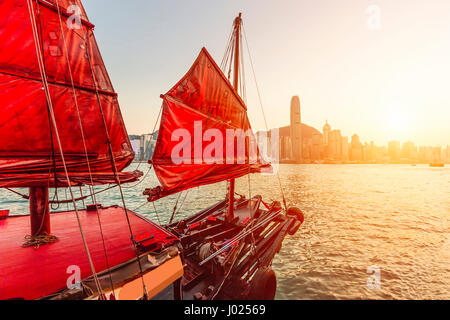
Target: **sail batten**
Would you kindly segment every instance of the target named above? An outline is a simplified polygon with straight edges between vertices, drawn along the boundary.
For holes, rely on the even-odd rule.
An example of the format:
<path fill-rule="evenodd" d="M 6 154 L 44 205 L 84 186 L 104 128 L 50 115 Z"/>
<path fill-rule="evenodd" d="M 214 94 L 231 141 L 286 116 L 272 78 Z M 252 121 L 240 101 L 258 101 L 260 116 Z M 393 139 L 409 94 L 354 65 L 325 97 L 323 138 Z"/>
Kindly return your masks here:
<path fill-rule="evenodd" d="M 77 85 L 73 85 L 76 90 L 80 90 L 87 91 L 93 93 L 97 93 L 116 97 L 118 96 L 116 92 L 111 91 L 107 91 L 99 89 L 95 90 L 94 88 Z M 38 83 L 42 82 L 41 78 L 30 76 L 23 75 L 14 73 L 15 72 L 8 72 L 0 69 L 0 74 L 7 75 L 14 77 L 16 77 L 23 80 L 28 80 L 37 81 Z M 68 88 L 72 89 L 72 85 L 64 82 L 52 81 L 51 80 L 47 82 L 52 85 L 65 87 Z"/>
<path fill-rule="evenodd" d="M 184 77 L 167 93 L 162 96 L 163 102 L 160 128 L 152 162 L 156 174 L 161 184 L 160 187 L 145 190 L 144 194 L 149 196 L 149 201 L 154 201 L 165 196 L 198 186 L 210 184 L 241 177 L 248 174 L 260 172 L 271 166 L 261 161 L 255 138 L 251 128 L 247 114 L 247 107 L 204 47 L 193 65 Z"/>

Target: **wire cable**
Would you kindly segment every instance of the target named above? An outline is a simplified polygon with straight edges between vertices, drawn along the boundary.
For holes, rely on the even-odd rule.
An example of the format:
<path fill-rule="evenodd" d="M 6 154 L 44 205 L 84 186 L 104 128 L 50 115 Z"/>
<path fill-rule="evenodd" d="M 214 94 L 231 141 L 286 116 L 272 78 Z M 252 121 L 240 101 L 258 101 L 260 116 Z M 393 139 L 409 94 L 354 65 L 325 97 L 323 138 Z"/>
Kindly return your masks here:
<path fill-rule="evenodd" d="M 31 0 L 27 0 L 28 7 L 32 28 L 35 47 L 37 55 L 38 64 L 47 101 L 49 108 L 51 120 L 55 131 L 55 137 L 57 141 L 59 150 L 61 154 L 61 158 L 70 193 L 73 203 L 82 239 L 87 255 L 92 273 L 99 293 L 102 293 L 101 285 L 98 279 L 89 249 L 83 230 L 77 207 L 72 189 L 69 175 L 61 142 L 58 129 L 52 101 L 47 80 L 47 76 L 43 60 L 43 53 L 38 40 L 40 39 L 37 31 L 36 18 L 33 5 Z M 39 3 L 37 3 L 38 7 Z"/>
<path fill-rule="evenodd" d="M 262 99 L 255 71 L 251 54 L 248 43 L 246 34 L 245 29 L 246 28 L 242 27 L 248 53 L 253 76 L 255 83 L 258 95 L 259 102 L 263 116 L 267 132 L 269 132 L 269 129 L 266 116 L 264 110 Z M 285 195 L 281 181 L 281 179 L 278 170 L 276 174 L 277 176 L 279 185 L 282 197 L 285 210 L 287 210 L 287 205 Z"/>

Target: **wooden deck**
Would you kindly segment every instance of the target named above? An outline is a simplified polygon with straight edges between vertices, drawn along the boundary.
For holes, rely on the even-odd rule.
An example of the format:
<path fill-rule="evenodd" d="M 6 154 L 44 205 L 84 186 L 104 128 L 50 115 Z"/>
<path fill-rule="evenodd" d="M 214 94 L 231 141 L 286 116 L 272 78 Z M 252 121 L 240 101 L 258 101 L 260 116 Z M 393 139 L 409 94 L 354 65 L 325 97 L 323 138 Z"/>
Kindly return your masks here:
<path fill-rule="evenodd" d="M 35 299 L 46 296 L 67 288 L 67 280 L 73 273 L 68 273 L 68 268 L 72 266 L 79 266 L 82 280 L 92 275 L 74 211 L 51 214 L 51 228 L 52 234 L 58 237 L 58 242 L 36 248 L 23 248 L 24 238 L 30 231 L 30 216 L 11 216 L 4 220 L 0 220 L 0 299 Z M 104 235 L 109 264 L 112 267 L 134 258 L 135 253 L 123 208 L 116 206 L 98 210 Z M 82 226 L 97 273 L 107 269 L 107 265 L 96 211 L 90 212 L 84 210 L 79 212 Z M 147 232 L 152 235 L 155 242 L 168 244 L 176 240 L 174 236 L 140 215 L 129 211 L 129 217 L 134 235 Z"/>

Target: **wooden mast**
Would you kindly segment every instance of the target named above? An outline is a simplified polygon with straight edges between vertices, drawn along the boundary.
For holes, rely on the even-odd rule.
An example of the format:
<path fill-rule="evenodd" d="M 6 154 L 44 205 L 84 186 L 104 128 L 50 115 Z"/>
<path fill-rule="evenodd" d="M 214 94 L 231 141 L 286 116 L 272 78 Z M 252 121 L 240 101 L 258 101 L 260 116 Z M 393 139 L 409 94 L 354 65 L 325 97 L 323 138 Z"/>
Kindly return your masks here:
<path fill-rule="evenodd" d="M 233 86 L 237 94 L 238 93 L 239 81 L 239 66 L 240 60 L 239 62 L 240 50 L 240 31 L 242 20 L 241 15 L 243 14 L 239 13 L 234 22 L 234 37 L 235 41 L 234 48 L 234 73 Z M 234 196 L 235 192 L 235 179 L 231 179 L 230 181 L 228 195 L 229 200 L 228 217 L 230 221 L 234 218 L 234 204 L 235 200 Z"/>
<path fill-rule="evenodd" d="M 41 235 L 50 235 L 51 231 L 50 222 L 49 197 L 48 198 L 49 190 L 47 187 L 30 187 L 29 190 L 29 198 L 30 216 L 31 232 L 31 236 L 34 237 Z"/>

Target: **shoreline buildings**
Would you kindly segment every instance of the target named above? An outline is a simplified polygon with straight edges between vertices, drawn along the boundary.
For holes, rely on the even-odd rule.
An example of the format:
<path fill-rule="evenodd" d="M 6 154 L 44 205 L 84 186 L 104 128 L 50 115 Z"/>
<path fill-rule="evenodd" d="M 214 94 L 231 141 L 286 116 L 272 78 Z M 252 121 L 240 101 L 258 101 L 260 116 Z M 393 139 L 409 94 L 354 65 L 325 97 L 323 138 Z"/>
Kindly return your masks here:
<path fill-rule="evenodd" d="M 135 155 L 134 161 L 147 161 L 151 159 L 155 148 L 158 131 L 152 134 L 134 135 L 128 135 Z"/>
<path fill-rule="evenodd" d="M 299 96 L 294 96 L 291 101 L 291 124 L 285 127 L 279 128 L 279 143 L 280 151 L 279 149 L 280 160 L 283 162 L 300 162 L 304 159 L 315 160 L 319 160 L 322 158 L 323 150 L 323 136 L 319 131 L 312 127 L 301 122 L 301 104 Z"/>
<path fill-rule="evenodd" d="M 301 110 L 301 102 L 299 96 L 295 96 L 291 99 L 290 114 L 290 125 L 285 127 L 278 128 L 279 132 L 279 157 L 281 163 L 409 163 L 413 164 L 420 163 L 450 163 L 450 146 L 442 147 L 417 146 L 411 141 L 401 143 L 398 141 L 390 141 L 387 146 L 376 146 L 373 141 L 363 143 L 357 134 L 352 135 L 350 139 L 346 136 L 343 136 L 341 130 L 333 129 L 327 120 L 321 131 L 302 123 Z M 257 132 L 257 138 L 265 136 Z"/>
<path fill-rule="evenodd" d="M 443 147 L 437 146 L 416 146 L 413 142 L 409 141 L 402 143 L 398 141 L 391 141 L 385 146 L 376 146 L 373 141 L 369 143 L 363 143 L 357 134 L 353 134 L 351 138 L 342 135 L 341 130 L 333 129 L 327 120 L 322 128 L 322 132 L 302 122 L 301 109 L 301 101 L 298 95 L 291 98 L 290 113 L 290 125 L 279 128 L 279 158 L 281 163 L 407 163 L 416 164 L 445 163 L 450 164 L 450 146 Z M 135 161 L 147 161 L 152 158 L 158 133 L 153 134 L 135 135 L 129 136 L 135 155 Z M 256 136 L 259 140 L 263 135 L 259 131 Z"/>

